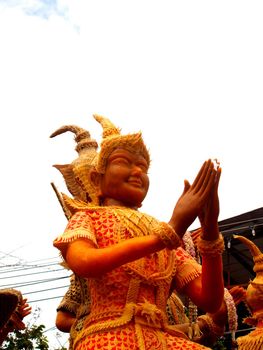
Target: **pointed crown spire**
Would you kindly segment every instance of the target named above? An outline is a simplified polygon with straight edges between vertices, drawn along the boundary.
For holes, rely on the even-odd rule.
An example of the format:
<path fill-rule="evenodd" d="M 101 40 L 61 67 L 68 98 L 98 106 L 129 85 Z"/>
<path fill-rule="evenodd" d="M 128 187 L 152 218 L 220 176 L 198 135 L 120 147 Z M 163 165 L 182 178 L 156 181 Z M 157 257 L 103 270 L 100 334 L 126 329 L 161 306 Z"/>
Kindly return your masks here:
<path fill-rule="evenodd" d="M 77 144 L 75 148 L 79 155 L 71 164 L 57 165 L 53 165 L 62 173 L 67 187 L 69 191 L 75 199 L 78 199 L 86 202 L 97 203 L 97 197 L 95 189 L 90 180 L 89 175 L 91 168 L 95 166 L 98 154 L 97 151 L 98 145 L 97 141 L 91 138 L 90 134 L 87 130 L 83 129 L 78 126 L 74 125 L 66 125 L 61 127 L 54 132 L 50 136 L 51 138 L 66 132 L 69 131 L 75 134 L 75 140 Z"/>
<path fill-rule="evenodd" d="M 256 244 L 244 236 L 234 235 L 233 237 L 238 239 L 242 242 L 248 247 L 253 258 L 255 264 L 253 269 L 255 273 L 263 273 L 263 255 L 262 253 Z M 262 285 L 263 283 L 263 278 L 262 280 Z"/>

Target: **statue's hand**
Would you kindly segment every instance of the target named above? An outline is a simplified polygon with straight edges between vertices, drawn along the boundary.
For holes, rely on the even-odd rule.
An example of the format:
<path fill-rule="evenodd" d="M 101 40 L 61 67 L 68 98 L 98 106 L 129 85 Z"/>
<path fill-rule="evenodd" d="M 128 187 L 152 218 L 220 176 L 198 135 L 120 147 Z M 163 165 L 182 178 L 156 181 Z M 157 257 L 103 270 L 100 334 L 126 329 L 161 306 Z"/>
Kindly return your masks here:
<path fill-rule="evenodd" d="M 175 229 L 176 233 L 182 237 L 188 228 L 194 221 L 199 214 L 201 210 L 204 206 L 215 184 L 216 178 L 218 174 L 218 169 L 215 168 L 213 163 L 210 159 L 204 162 L 192 185 L 185 179 L 184 190 L 182 194 L 178 200 L 176 204 L 170 221 L 170 225 Z"/>
<path fill-rule="evenodd" d="M 230 289 L 229 290 L 229 291 L 233 298 L 233 300 L 236 306 L 243 301 L 247 300 L 246 299 L 246 289 L 245 289 L 241 286 L 235 286 Z"/>
<path fill-rule="evenodd" d="M 216 174 L 214 183 L 211 189 L 206 201 L 198 214 L 202 229 L 202 238 L 210 240 L 216 239 L 218 236 L 218 224 L 219 208 L 218 187 L 221 174 L 221 169 L 217 161 L 215 171 L 216 169 Z"/>
<path fill-rule="evenodd" d="M 25 317 L 31 313 L 31 309 L 32 309 L 27 302 L 27 298 L 23 298 L 21 302 L 18 306 L 17 310 L 11 315 L 11 320 L 13 324 L 14 329 L 18 329 L 21 330 L 25 328 L 25 325 L 23 321 L 22 321 L 24 317 Z"/>

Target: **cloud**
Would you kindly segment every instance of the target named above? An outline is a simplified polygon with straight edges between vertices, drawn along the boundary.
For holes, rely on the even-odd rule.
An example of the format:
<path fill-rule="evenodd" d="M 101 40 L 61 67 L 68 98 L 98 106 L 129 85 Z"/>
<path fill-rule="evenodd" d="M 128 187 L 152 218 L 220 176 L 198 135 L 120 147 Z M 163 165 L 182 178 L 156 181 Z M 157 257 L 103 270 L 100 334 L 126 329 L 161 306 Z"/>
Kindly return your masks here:
<path fill-rule="evenodd" d="M 47 20 L 53 15 L 61 16 L 67 18 L 68 9 L 63 3 L 56 0 L 2 0 L 0 3 L 0 7 L 4 9 L 10 8 L 20 10 L 25 14 L 29 16 L 36 16 Z"/>

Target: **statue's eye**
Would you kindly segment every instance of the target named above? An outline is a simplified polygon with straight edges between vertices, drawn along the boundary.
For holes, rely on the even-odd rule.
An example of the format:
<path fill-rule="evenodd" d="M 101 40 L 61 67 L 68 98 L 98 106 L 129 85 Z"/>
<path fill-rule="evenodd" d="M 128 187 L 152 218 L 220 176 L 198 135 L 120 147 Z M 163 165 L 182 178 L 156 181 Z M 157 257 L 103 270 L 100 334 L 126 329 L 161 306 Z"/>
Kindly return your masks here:
<path fill-rule="evenodd" d="M 116 157 L 118 158 L 114 158 L 111 162 L 111 164 L 115 164 L 126 165 L 130 165 L 130 164 L 129 160 L 123 157 Z"/>

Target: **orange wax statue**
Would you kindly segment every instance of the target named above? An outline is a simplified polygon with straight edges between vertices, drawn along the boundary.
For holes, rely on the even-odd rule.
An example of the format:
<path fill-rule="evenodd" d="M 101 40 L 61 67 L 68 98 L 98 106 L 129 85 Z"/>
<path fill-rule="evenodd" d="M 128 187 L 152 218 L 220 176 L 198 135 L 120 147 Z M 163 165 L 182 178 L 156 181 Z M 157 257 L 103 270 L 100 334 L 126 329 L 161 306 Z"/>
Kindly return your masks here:
<path fill-rule="evenodd" d="M 16 330 L 21 330 L 25 328 L 25 325 L 23 321 L 24 317 L 25 317 L 31 313 L 31 308 L 27 302 L 27 299 L 22 296 L 21 292 L 15 289 L 10 288 L 6 289 L 1 289 L 0 292 L 0 346 L 8 335 L 9 332 Z"/>
<path fill-rule="evenodd" d="M 92 141 L 88 147 L 84 133 L 77 134 L 76 141 L 84 147 L 78 147 L 79 159 L 67 166 L 56 166 L 62 173 L 74 199 L 63 195 L 65 206 L 70 214 L 70 219 L 65 232 L 54 240 L 53 245 L 59 249 L 69 268 L 78 276 L 83 278 L 90 293 L 90 313 L 85 319 L 82 329 L 74 335 L 73 350 L 94 349 L 203 349 L 204 347 L 191 341 L 178 327 L 169 325 L 166 310 L 166 303 L 173 289 L 185 294 L 200 308 L 206 312 L 216 312 L 222 304 L 224 291 L 221 254 L 224 248 L 223 239 L 218 230 L 219 201 L 217 191 L 221 172 L 221 168 L 210 160 L 205 161 L 191 186 L 186 180 L 184 190 L 176 204 L 169 223 L 160 222 L 156 219 L 139 211 L 149 187 L 148 171 L 150 158 L 140 133 L 124 135 L 106 118 L 96 115 L 95 119 L 103 126 L 103 138 L 99 155 L 93 156 L 97 145 Z M 198 242 L 198 248 L 202 258 L 202 268 L 181 246 L 181 238 L 197 216 L 201 220 L 202 234 Z M 55 136 L 71 128 L 65 127 L 52 134 Z M 89 159 L 86 166 L 81 165 L 81 160 Z M 87 156 L 92 152 L 92 157 Z"/>
<path fill-rule="evenodd" d="M 174 325 L 180 325 L 179 329 L 185 331 L 189 338 L 201 344 L 212 347 L 220 336 L 224 334 L 227 324 L 229 330 L 236 331 L 237 324 L 232 324 L 237 322 L 236 305 L 245 300 L 246 290 L 238 285 L 229 290 L 225 289 L 224 300 L 221 307 L 216 313 L 203 315 L 199 317 L 195 320 L 191 320 L 191 316 L 187 317 L 185 311 L 185 307 L 181 300 L 175 292 L 172 293 L 167 302 L 166 310 L 169 324 Z M 57 308 L 56 326 L 60 331 L 68 333 L 71 331 L 71 335 L 69 338 L 69 349 L 72 350 L 73 338 L 83 327 L 86 318 L 89 314 L 90 310 L 90 297 L 87 285 L 84 279 L 73 274 L 70 279 L 70 285 L 66 293 Z"/>
<path fill-rule="evenodd" d="M 249 282 L 246 293 L 246 302 L 251 312 L 252 316 L 244 319 L 243 322 L 247 324 L 255 327 L 255 329 L 248 334 L 237 338 L 238 348 L 240 350 L 263 350 L 263 254 L 257 246 L 250 240 L 245 237 L 237 235 L 234 235 L 234 238 L 236 238 L 243 242 L 250 250 L 255 264 L 253 269 L 256 274 L 256 276 L 253 280 Z"/>

